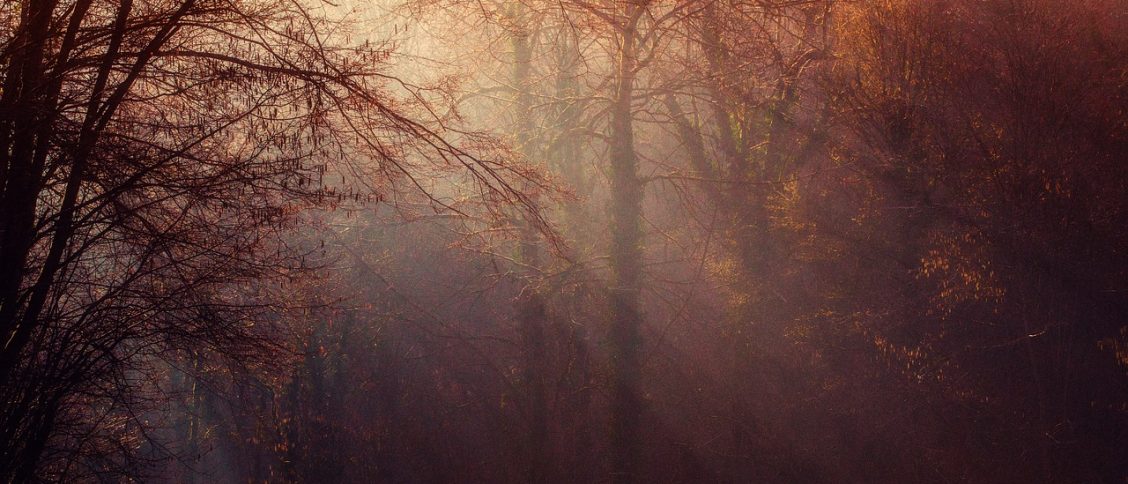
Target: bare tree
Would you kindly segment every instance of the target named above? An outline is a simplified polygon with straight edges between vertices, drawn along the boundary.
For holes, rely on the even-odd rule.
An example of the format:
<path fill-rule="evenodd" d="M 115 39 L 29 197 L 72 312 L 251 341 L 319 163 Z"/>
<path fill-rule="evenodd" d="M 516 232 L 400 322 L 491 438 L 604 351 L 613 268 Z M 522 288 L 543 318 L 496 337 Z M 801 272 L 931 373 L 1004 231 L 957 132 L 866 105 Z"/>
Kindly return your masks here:
<path fill-rule="evenodd" d="M 380 72 L 389 52 L 386 45 L 350 42 L 345 21 L 299 2 L 26 0 L 3 7 L 11 20 L 0 33 L 3 85 L 0 102 L 0 257 L 6 262 L 0 272 L 0 387 L 4 393 L 2 465 L 5 481 L 112 471 L 96 441 L 107 432 L 146 430 L 135 404 L 140 382 L 182 351 L 249 364 L 273 347 L 274 330 L 264 316 L 274 303 L 263 279 L 286 282 L 307 270 L 302 248 L 286 246 L 279 236 L 305 207 L 366 203 L 415 183 L 413 171 L 428 165 L 460 168 L 496 199 L 530 202 L 512 183 L 530 178 L 531 172 L 469 155 L 443 135 L 443 120 L 430 115 L 416 88 Z M 139 448 L 126 440 L 121 451 Z"/>

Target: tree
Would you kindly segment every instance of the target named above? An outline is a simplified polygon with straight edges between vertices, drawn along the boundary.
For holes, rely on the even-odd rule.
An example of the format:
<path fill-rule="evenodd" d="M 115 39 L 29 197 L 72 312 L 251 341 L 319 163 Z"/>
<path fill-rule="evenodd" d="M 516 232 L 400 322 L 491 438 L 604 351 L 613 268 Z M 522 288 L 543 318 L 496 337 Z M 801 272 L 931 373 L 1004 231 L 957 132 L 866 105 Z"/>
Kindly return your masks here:
<path fill-rule="evenodd" d="M 953 440 L 975 442 L 985 450 L 967 464 L 942 471 L 948 477 L 1006 467 L 1006 480 L 1115 480 L 1124 474 L 1122 463 L 1104 449 L 1123 432 L 1122 419 L 1103 402 L 1123 401 L 1123 371 L 1097 342 L 1117 338 L 1125 304 L 1115 291 L 1100 291 L 1123 271 L 1121 231 L 1105 225 L 1121 211 L 1122 197 L 1109 197 L 1105 183 L 1122 183 L 1124 171 L 1109 160 L 1123 158 L 1123 131 L 1110 113 L 1125 105 L 1108 69 L 1124 60 L 1107 46 L 1123 43 L 1123 30 L 1110 27 L 1098 12 L 1116 10 L 1110 2 L 1091 2 L 1067 12 L 1052 2 L 938 2 L 924 9 L 907 2 L 853 5 L 839 11 L 837 62 L 828 80 L 839 131 L 832 152 L 858 176 L 836 198 L 855 201 L 829 211 L 827 202 L 814 222 L 828 229 L 822 237 L 843 243 L 850 257 L 872 262 L 849 270 L 837 265 L 848 293 L 835 317 L 857 318 L 892 372 L 911 382 L 899 391 L 916 391 L 927 407 L 908 442 L 933 442 L 929 447 L 942 448 Z M 880 306 L 863 303 L 880 293 L 885 298 Z M 939 463 L 945 454 L 921 450 Z M 981 424 L 952 426 L 951 421 L 975 421 Z"/>
<path fill-rule="evenodd" d="M 504 198 L 529 202 L 511 183 L 532 174 L 496 162 L 472 157 L 442 135 L 441 119 L 417 116 L 421 97 L 393 94 L 406 86 L 380 72 L 389 52 L 385 45 L 349 42 L 343 21 L 296 2 L 28 0 L 6 5 L 0 48 L 3 82 L 0 105 L 0 256 L 5 263 L 0 273 L 0 385 L 6 402 L 0 427 L 4 442 L 0 460 L 4 480 L 25 480 L 36 474 L 54 479 L 125 471 L 130 461 L 114 458 L 140 446 L 127 438 L 119 449 L 104 448 L 122 435 L 143 436 L 143 395 L 160 394 L 154 376 L 184 352 L 252 366 L 277 345 L 268 313 L 274 304 L 266 278 L 282 284 L 308 270 L 301 247 L 287 247 L 280 237 L 303 207 L 354 205 L 390 193 L 425 165 L 461 168 L 483 188 Z M 344 173 L 358 174 L 358 183 L 344 183 Z"/>

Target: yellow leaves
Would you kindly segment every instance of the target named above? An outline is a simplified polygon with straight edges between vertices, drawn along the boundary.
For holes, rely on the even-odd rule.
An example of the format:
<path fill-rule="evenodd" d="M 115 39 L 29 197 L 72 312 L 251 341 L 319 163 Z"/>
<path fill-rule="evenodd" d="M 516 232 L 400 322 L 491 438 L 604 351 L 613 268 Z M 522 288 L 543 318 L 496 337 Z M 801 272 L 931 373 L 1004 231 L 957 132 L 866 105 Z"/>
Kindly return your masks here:
<path fill-rule="evenodd" d="M 798 214 L 800 204 L 803 199 L 801 195 L 798 179 L 793 178 L 781 183 L 776 192 L 771 195 L 767 202 L 767 208 L 770 214 L 771 223 L 774 228 L 795 232 L 800 232 L 809 230 L 814 226 Z"/>
<path fill-rule="evenodd" d="M 795 322 L 795 323 L 788 325 L 785 329 L 784 333 L 787 338 L 798 341 L 806 340 L 812 333 L 813 327 L 809 324 L 802 322 Z"/>
<path fill-rule="evenodd" d="M 1053 196 L 1057 198 L 1070 198 L 1073 194 L 1071 188 L 1070 188 L 1072 184 L 1068 180 L 1064 180 L 1056 174 L 1047 174 L 1048 176 L 1043 185 L 1044 195 L 1049 196 Z M 1048 198 L 1044 196 L 1043 199 Z"/>
<path fill-rule="evenodd" d="M 1103 351 L 1111 351 L 1118 364 L 1124 367 L 1128 372 L 1128 326 L 1121 326 L 1118 337 L 1112 337 L 1103 339 L 1097 342 L 1098 348 Z"/>
<path fill-rule="evenodd" d="M 942 360 L 937 360 L 933 355 L 932 349 L 927 343 L 910 346 L 895 344 L 879 334 L 873 334 L 872 339 L 873 345 L 885 359 L 890 368 L 898 369 L 902 374 L 911 379 L 920 382 L 931 380 L 939 382 L 944 380 L 944 368 L 950 366 L 949 362 Z"/>
<path fill-rule="evenodd" d="M 738 275 L 737 261 L 732 257 L 728 257 L 720 256 L 707 261 L 706 265 L 710 273 L 722 281 L 731 282 L 735 281 Z"/>
<path fill-rule="evenodd" d="M 958 304 L 974 301 L 997 303 L 1001 302 L 1006 293 L 991 265 L 991 260 L 985 252 L 986 243 L 970 232 L 957 236 L 942 236 L 936 246 L 921 259 L 917 277 L 934 280 L 937 284 L 937 290 L 933 295 L 932 300 L 942 315 L 947 316 Z"/>
<path fill-rule="evenodd" d="M 749 304 L 751 299 L 749 295 L 745 293 L 736 292 L 731 295 L 729 299 L 729 304 L 733 307 L 743 307 Z"/>

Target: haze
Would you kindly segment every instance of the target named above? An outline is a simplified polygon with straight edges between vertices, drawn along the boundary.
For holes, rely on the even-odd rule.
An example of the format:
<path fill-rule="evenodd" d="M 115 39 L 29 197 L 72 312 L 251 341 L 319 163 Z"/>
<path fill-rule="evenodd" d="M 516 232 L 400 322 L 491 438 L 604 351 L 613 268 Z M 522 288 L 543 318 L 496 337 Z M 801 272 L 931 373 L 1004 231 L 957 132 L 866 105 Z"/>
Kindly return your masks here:
<path fill-rule="evenodd" d="M 0 6 L 0 482 L 339 483 L 777 483 L 1128 483 L 1128 0 L 404 0 L 324 2 L 313 0 L 17 0 Z"/>

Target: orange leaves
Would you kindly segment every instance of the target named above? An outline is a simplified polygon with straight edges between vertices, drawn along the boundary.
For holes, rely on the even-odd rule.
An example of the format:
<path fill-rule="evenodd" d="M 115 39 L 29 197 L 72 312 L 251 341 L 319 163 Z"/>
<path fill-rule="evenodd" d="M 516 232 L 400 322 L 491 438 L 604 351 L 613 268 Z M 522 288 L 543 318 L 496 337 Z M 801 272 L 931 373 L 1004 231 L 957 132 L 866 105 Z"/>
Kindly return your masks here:
<path fill-rule="evenodd" d="M 987 250 L 986 241 L 970 232 L 957 236 L 941 236 L 934 247 L 921 259 L 917 277 L 934 281 L 937 287 L 931 298 L 940 314 L 946 316 L 959 304 L 976 301 L 996 304 L 1001 302 L 1006 292 L 997 277 Z"/>
<path fill-rule="evenodd" d="M 1122 326 L 1119 331 L 1119 335 L 1103 339 L 1097 342 L 1097 346 L 1100 350 L 1112 353 L 1118 364 L 1128 372 L 1128 326 Z"/>

